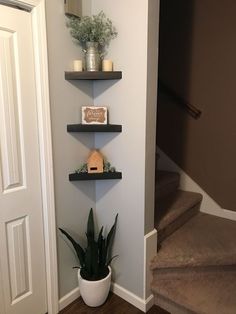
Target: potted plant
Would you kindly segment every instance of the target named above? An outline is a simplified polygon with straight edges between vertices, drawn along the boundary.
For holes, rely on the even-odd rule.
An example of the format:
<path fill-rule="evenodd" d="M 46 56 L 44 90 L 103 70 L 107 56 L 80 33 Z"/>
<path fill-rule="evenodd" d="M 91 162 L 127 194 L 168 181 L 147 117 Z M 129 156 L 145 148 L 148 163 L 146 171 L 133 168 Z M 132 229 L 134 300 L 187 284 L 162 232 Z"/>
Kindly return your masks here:
<path fill-rule="evenodd" d="M 117 32 L 110 19 L 106 17 L 105 13 L 102 10 L 99 14 L 91 16 L 83 16 L 82 18 L 78 18 L 74 16 L 69 17 L 67 25 L 70 29 L 71 35 L 82 48 L 86 55 L 85 59 L 86 63 L 86 71 L 98 71 L 100 67 L 101 56 L 104 52 L 105 48 L 109 45 L 110 41 L 117 36 Z"/>
<path fill-rule="evenodd" d="M 96 241 L 95 237 L 93 211 L 91 207 L 88 219 L 86 236 L 87 238 L 87 247 L 84 249 L 73 239 L 71 235 L 61 228 L 58 229 L 67 237 L 67 239 L 71 242 L 79 260 L 80 264 L 78 271 L 78 278 L 81 297 L 88 306 L 94 307 L 102 305 L 106 300 L 110 289 L 111 279 L 111 269 L 109 265 L 114 257 L 111 257 L 111 250 L 116 228 L 118 214 L 116 215 L 114 223 L 106 237 L 103 236 L 103 226 L 101 228 Z"/>

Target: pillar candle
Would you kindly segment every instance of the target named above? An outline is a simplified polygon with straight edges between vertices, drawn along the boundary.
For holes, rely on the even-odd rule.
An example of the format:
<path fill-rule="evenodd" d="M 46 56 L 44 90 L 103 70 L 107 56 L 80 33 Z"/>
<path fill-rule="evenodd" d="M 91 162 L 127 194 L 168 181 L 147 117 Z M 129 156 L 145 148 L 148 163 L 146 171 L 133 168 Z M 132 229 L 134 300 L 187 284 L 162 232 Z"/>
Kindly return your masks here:
<path fill-rule="evenodd" d="M 73 67 L 74 71 L 83 71 L 82 62 L 82 60 L 74 60 L 73 63 Z"/>
<path fill-rule="evenodd" d="M 102 63 L 102 71 L 113 71 L 113 62 L 110 60 L 103 60 Z"/>

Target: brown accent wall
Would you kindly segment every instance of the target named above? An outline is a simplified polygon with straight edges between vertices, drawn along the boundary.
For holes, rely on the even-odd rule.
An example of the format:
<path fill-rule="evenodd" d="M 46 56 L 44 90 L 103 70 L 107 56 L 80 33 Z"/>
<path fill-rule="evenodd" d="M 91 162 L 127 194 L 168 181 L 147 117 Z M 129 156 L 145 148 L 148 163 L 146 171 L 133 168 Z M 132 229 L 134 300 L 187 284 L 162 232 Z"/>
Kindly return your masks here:
<path fill-rule="evenodd" d="M 197 121 L 167 97 L 159 94 L 158 115 L 158 146 L 178 164 L 214 199 L 224 208 L 236 211 L 236 0 L 221 0 L 180 0 L 176 1 L 170 0 L 161 0 L 159 64 L 159 78 L 179 94 L 202 111 L 201 116 Z"/>

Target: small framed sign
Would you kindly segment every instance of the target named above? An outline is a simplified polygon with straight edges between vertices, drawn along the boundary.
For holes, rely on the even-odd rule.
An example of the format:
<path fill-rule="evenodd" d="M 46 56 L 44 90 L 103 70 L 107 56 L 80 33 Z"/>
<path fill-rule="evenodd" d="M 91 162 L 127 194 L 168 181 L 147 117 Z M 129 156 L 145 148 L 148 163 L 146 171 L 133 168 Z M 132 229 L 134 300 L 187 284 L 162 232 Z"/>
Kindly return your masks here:
<path fill-rule="evenodd" d="M 83 106 L 82 109 L 82 124 L 107 124 L 108 122 L 108 116 L 107 107 L 97 107 L 93 106 L 89 107 L 87 106 Z"/>

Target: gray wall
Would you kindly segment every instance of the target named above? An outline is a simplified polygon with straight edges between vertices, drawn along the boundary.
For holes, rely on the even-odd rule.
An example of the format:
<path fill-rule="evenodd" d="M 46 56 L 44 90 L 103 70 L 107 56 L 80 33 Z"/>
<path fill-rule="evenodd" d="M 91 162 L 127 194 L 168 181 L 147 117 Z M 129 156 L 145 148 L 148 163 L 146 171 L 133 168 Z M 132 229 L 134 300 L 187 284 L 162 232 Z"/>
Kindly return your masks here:
<path fill-rule="evenodd" d="M 68 182 L 68 174 L 76 169 L 87 157 L 89 150 L 93 147 L 94 141 L 93 137 L 88 135 L 78 135 L 74 136 L 66 132 L 66 125 L 69 123 L 78 123 L 80 120 L 80 109 L 81 105 L 93 103 L 92 95 L 93 95 L 92 85 L 87 83 L 80 83 L 72 84 L 64 79 L 64 71 L 70 69 L 72 65 L 72 60 L 80 57 L 81 53 L 81 49 L 73 44 L 67 28 L 65 26 L 64 5 L 64 1 L 52 0 L 46 2 L 48 48 L 49 60 L 49 71 L 50 93 L 52 128 L 55 189 L 56 211 L 57 225 L 65 228 L 70 231 L 77 231 L 79 235 L 84 236 L 85 224 L 90 207 L 95 207 L 95 187 L 94 182 L 72 183 Z M 59 286 L 60 298 L 77 286 L 76 270 L 71 268 L 78 263 L 72 251 L 59 234 L 58 239 Z M 89 4 L 88 0 L 85 4 Z"/>
<path fill-rule="evenodd" d="M 106 231 L 114 221 L 115 214 L 119 212 L 118 225 L 113 253 L 120 255 L 112 264 L 114 270 L 113 279 L 120 285 L 143 299 L 144 293 L 144 239 L 145 231 L 150 231 L 153 227 L 153 192 L 154 174 L 146 175 L 146 165 L 151 164 L 154 170 L 155 132 L 156 80 L 156 72 L 152 71 L 151 81 L 147 85 L 148 79 L 148 56 L 155 59 L 152 64 L 156 64 L 157 46 L 155 50 L 157 38 L 155 34 L 158 23 L 148 23 L 148 5 L 149 1 L 156 8 L 156 1 L 140 0 L 124 0 L 116 1 L 104 0 L 84 1 L 84 9 L 89 13 L 97 13 L 102 9 L 118 28 L 118 37 L 110 43 L 108 58 L 114 61 L 115 69 L 123 71 L 123 79 L 118 81 L 88 82 L 71 83 L 64 80 L 64 70 L 69 68 L 73 59 L 78 58 L 81 54 L 81 49 L 73 44 L 65 24 L 63 12 L 63 1 L 49 0 L 47 4 L 47 20 L 49 55 L 50 86 L 52 121 L 57 220 L 58 226 L 63 226 L 70 231 L 77 231 L 80 236 L 84 236 L 85 224 L 89 208 L 96 207 L 97 224 L 107 226 Z M 122 134 L 71 135 L 66 133 L 66 124 L 80 121 L 80 106 L 94 103 L 100 105 L 109 106 L 110 122 L 124 125 Z M 123 179 L 111 181 L 85 182 L 74 184 L 68 182 L 68 173 L 73 170 L 86 159 L 89 150 L 95 146 L 100 149 L 115 167 L 123 172 Z M 72 266 L 76 265 L 76 260 L 72 252 L 60 236 L 58 240 L 60 292 L 61 297 L 77 286 L 77 279 Z M 152 47 L 152 54 L 147 52 L 148 38 L 154 40 Z M 150 125 L 146 134 L 147 122 Z M 155 87 L 154 93 L 149 87 Z M 149 66 L 153 60 L 149 59 Z"/>
<path fill-rule="evenodd" d="M 157 71 L 153 70 L 158 68 L 158 54 L 159 20 L 159 0 L 157 1 L 149 0 L 148 17 L 148 37 L 147 78 L 147 84 L 146 129 L 146 136 L 145 177 L 145 234 L 153 230 L 154 226 L 154 219 L 155 183 L 155 176 L 156 148 L 155 144 L 156 140 L 155 138 L 156 132 L 156 124 L 157 92 Z"/>
<path fill-rule="evenodd" d="M 145 174 L 146 150 L 154 151 L 155 145 L 155 108 L 150 109 L 154 115 L 154 119 L 149 121 L 154 124 L 149 129 L 149 140 L 146 144 L 147 81 L 148 77 L 147 72 L 148 54 L 147 50 L 148 36 L 148 0 L 122 0 L 118 1 L 102 0 L 93 0 L 92 5 L 92 12 L 96 13 L 102 10 L 109 16 L 117 27 L 119 33 L 117 38 L 111 42 L 108 57 L 114 61 L 115 69 L 123 70 L 123 79 L 117 82 L 95 82 L 94 91 L 95 103 L 99 105 L 108 105 L 111 123 L 121 123 L 124 131 L 118 135 L 96 135 L 95 143 L 116 167 L 123 172 L 123 180 L 116 182 L 96 182 L 96 208 L 99 221 L 110 225 L 117 211 L 119 214 L 118 227 L 115 242 L 114 253 L 119 255 L 112 265 L 115 271 L 115 279 L 118 284 L 139 296 L 143 298 L 144 268 L 144 245 L 145 223 L 145 184 L 153 185 L 153 177 L 147 178 Z M 151 218 L 153 225 L 153 210 L 149 207 Z M 150 104 L 156 106 L 156 98 L 152 104 L 150 100 Z M 149 198 L 154 196 L 151 192 Z M 149 161 L 152 166 L 153 161 Z M 154 82 L 156 92 L 156 86 Z"/>

